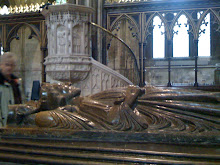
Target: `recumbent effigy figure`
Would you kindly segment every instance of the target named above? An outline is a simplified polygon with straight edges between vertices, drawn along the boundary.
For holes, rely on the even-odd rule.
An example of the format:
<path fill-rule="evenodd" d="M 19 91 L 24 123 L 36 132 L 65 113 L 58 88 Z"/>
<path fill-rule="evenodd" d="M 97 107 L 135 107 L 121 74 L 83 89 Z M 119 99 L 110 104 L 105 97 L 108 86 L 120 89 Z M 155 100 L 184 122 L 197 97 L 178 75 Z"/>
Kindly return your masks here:
<path fill-rule="evenodd" d="M 148 87 L 141 88 L 137 86 L 120 87 L 107 90 L 89 96 L 83 97 L 79 96 L 81 91 L 70 84 L 50 84 L 44 83 L 41 88 L 41 99 L 37 102 L 30 102 L 24 105 L 15 105 L 11 106 L 8 122 L 9 125 L 32 126 L 36 126 L 46 128 L 56 128 L 82 130 L 109 130 L 124 131 L 171 132 L 181 131 L 190 132 L 215 131 L 220 131 L 220 92 L 215 92 L 211 93 L 209 92 L 180 89 Z"/>

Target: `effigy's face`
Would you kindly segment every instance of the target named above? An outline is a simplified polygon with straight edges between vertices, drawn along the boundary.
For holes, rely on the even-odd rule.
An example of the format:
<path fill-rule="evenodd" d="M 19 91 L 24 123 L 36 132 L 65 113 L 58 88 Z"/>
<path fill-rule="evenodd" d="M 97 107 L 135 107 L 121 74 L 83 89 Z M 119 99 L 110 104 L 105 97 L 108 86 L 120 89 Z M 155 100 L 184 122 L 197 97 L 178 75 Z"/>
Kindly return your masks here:
<path fill-rule="evenodd" d="M 41 89 L 41 97 L 40 102 L 41 100 L 41 106 L 42 110 L 46 110 L 53 109 L 57 108 L 59 104 L 58 102 L 58 98 L 59 94 L 56 90 L 51 89 L 47 87 L 45 87 Z"/>
<path fill-rule="evenodd" d="M 77 88 L 73 87 L 68 84 L 43 84 L 41 88 L 41 100 L 40 98 L 41 104 L 41 109 L 44 110 L 51 110 L 57 108 L 61 106 L 63 106 L 67 105 L 69 99 L 71 99 L 71 98 L 79 95 L 80 94 L 80 90 Z"/>

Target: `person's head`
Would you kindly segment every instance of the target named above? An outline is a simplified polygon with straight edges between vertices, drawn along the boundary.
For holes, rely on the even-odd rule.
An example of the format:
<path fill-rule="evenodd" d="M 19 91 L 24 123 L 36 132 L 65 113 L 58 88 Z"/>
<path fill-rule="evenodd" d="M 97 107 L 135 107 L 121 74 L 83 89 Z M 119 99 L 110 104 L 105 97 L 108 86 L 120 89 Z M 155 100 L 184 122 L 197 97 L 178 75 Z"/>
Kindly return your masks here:
<path fill-rule="evenodd" d="M 14 70 L 16 66 L 16 61 L 15 54 L 11 52 L 7 52 L 3 54 L 0 58 L 0 68 L 3 75 L 7 76 L 13 73 Z"/>

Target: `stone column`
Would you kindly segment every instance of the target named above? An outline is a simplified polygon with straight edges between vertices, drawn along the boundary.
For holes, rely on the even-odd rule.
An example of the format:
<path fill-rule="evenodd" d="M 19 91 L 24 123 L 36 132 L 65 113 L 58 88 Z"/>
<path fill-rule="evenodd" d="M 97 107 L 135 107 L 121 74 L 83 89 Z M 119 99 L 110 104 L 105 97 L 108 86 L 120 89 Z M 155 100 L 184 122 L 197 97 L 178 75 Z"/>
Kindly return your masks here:
<path fill-rule="evenodd" d="M 88 23 L 91 19 L 91 14 L 93 13 L 93 9 L 89 7 L 84 6 L 80 6 L 68 3 L 60 5 L 49 5 L 48 9 L 44 9 L 42 12 L 46 19 L 47 30 L 48 42 L 48 56 L 45 60 L 46 69 L 46 73 L 53 79 L 58 81 L 75 83 L 83 80 L 87 77 L 91 67 L 90 47 L 89 40 L 89 35 L 90 33 Z"/>
<path fill-rule="evenodd" d="M 198 80 L 198 73 L 197 75 L 198 71 L 198 39 L 195 39 L 194 42 L 194 51 L 195 65 L 195 70 L 194 68 L 195 72 L 195 78 L 194 87 L 198 87 L 198 83 L 197 78 Z"/>

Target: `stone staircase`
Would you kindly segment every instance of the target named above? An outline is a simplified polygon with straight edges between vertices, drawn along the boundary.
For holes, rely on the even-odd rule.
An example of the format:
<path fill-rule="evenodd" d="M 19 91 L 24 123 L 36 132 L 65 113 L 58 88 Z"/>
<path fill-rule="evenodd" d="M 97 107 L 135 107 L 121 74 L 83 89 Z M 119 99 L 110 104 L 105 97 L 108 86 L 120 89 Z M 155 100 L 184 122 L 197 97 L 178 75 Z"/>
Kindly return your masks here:
<path fill-rule="evenodd" d="M 0 164 L 9 165 L 12 163 L 15 164 L 61 164 L 65 165 L 80 164 L 108 165 L 109 164 L 200 164 L 205 164 L 209 165 L 214 164 L 220 164 L 220 152 L 218 144 L 182 144 L 168 143 L 142 142 L 116 141 L 118 140 L 106 141 L 101 139 L 98 136 L 96 141 L 93 136 L 90 140 L 84 140 L 80 138 L 54 137 L 38 136 L 38 137 L 30 135 L 26 136 L 24 131 L 23 136 L 17 136 L 16 134 L 6 135 L 2 134 L 0 144 Z"/>

